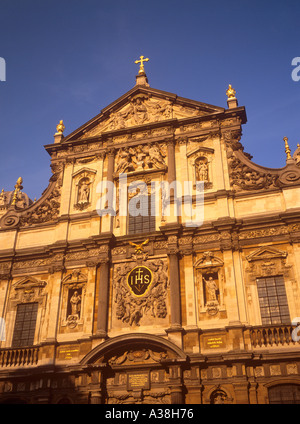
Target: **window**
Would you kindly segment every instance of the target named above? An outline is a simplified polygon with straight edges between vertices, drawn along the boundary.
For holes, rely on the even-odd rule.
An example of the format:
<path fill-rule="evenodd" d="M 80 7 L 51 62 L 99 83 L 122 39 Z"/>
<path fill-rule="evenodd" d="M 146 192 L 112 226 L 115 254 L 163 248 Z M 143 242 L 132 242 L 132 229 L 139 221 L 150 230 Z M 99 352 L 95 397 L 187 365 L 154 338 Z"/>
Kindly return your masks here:
<path fill-rule="evenodd" d="M 260 307 L 262 323 L 263 325 L 276 324 L 290 324 L 290 318 L 286 294 L 285 286 L 283 276 L 278 276 L 274 277 L 261 278 L 257 279 L 257 285 Z"/>
<path fill-rule="evenodd" d="M 293 384 L 288 384 L 284 385 L 281 385 L 269 388 L 269 403 L 272 404 L 300 404 L 300 386 Z"/>
<path fill-rule="evenodd" d="M 141 195 L 136 202 L 135 210 L 140 212 L 135 216 L 129 212 L 129 223 L 128 230 L 129 234 L 135 234 L 145 232 L 150 232 L 155 231 L 155 215 L 154 204 L 151 203 L 151 196 L 145 195 Z"/>
<path fill-rule="evenodd" d="M 37 315 L 38 309 L 38 302 L 34 303 L 29 303 L 19 304 L 17 307 L 17 311 L 15 324 L 12 345 L 12 347 L 19 347 L 32 346 L 34 341 L 34 336 L 35 332 Z"/>

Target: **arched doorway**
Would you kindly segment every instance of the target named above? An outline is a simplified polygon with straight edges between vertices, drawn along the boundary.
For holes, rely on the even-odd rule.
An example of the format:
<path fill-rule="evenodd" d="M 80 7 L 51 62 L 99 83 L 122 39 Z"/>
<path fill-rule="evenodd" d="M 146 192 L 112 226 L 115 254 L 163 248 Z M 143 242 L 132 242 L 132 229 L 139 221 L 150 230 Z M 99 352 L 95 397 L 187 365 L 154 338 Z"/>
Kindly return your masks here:
<path fill-rule="evenodd" d="M 300 404 L 300 385 L 296 384 L 278 384 L 280 385 L 273 386 L 268 389 L 269 401 L 270 404 Z"/>
<path fill-rule="evenodd" d="M 186 356 L 183 351 L 170 341 L 160 337 L 147 334 L 138 333 L 129 335 L 122 335 L 104 342 L 91 351 L 81 362 L 82 365 L 89 366 L 101 370 L 101 376 L 98 393 L 92 393 L 93 403 L 118 404 L 180 404 L 184 402 L 182 379 L 182 371 L 187 360 Z"/>

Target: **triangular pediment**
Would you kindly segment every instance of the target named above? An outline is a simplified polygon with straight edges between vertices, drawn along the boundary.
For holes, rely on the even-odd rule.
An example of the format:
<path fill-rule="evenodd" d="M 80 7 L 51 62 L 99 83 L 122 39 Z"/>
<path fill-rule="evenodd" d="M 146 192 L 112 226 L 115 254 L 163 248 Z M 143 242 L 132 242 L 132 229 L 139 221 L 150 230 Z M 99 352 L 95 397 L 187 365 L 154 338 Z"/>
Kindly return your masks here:
<path fill-rule="evenodd" d="M 272 247 L 261 247 L 246 257 L 247 261 L 249 262 L 257 260 L 262 260 L 280 258 L 286 258 L 287 254 L 288 253 L 274 248 Z"/>
<path fill-rule="evenodd" d="M 31 289 L 37 287 L 45 287 L 47 283 L 46 282 L 35 278 L 36 277 L 30 276 L 26 276 L 14 284 L 14 286 L 13 286 L 15 290 L 24 289 Z"/>
<path fill-rule="evenodd" d="M 162 91 L 144 87 L 136 87 L 134 88 L 101 111 L 101 113 L 73 132 L 66 137 L 63 142 L 83 139 L 100 136 L 101 134 L 117 130 L 122 130 L 139 126 L 159 123 L 160 122 L 173 120 L 175 119 L 180 120 L 188 118 L 207 116 L 224 112 L 224 108 L 219 107 L 179 97 L 174 94 Z"/>

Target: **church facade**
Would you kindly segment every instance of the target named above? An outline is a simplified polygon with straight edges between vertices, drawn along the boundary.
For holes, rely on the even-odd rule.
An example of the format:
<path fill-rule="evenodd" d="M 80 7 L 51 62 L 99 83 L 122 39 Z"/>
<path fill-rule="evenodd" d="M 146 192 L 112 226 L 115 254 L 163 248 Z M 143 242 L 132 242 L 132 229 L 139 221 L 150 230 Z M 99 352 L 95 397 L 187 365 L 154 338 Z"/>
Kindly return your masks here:
<path fill-rule="evenodd" d="M 149 86 L 142 59 L 140 70 L 133 88 L 75 131 L 65 137 L 63 121 L 58 124 L 53 143 L 45 146 L 51 158 L 51 179 L 40 199 L 33 201 L 23 192 L 23 180 L 19 178 L 14 188 L 0 193 L 0 375 L 0 403 L 141 404 L 300 403 L 299 350 L 297 327 L 300 314 L 300 147 L 292 154 L 285 138 L 286 165 L 279 169 L 267 168 L 254 163 L 242 144 L 242 127 L 247 121 L 245 108 L 238 105 L 234 89 L 229 85 L 226 108 L 187 99 Z"/>

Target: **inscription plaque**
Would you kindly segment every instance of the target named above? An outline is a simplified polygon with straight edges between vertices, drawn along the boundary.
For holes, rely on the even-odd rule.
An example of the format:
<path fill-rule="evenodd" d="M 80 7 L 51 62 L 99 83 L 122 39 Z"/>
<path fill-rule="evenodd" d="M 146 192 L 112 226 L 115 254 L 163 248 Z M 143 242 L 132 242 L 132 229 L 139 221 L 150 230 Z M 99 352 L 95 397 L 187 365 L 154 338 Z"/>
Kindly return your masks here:
<path fill-rule="evenodd" d="M 141 389 L 148 389 L 150 388 L 149 383 L 149 374 L 148 372 L 146 373 L 132 373 L 128 374 L 128 380 L 127 378 L 128 386 L 128 390 Z"/>
<path fill-rule="evenodd" d="M 72 359 L 73 357 L 77 357 L 79 354 L 79 348 L 77 347 L 67 347 L 63 348 L 59 348 L 58 353 L 58 357 L 59 359 L 68 360 Z"/>
<path fill-rule="evenodd" d="M 204 347 L 207 349 L 214 349 L 225 348 L 226 346 L 226 337 L 224 336 L 210 336 L 204 338 Z"/>

